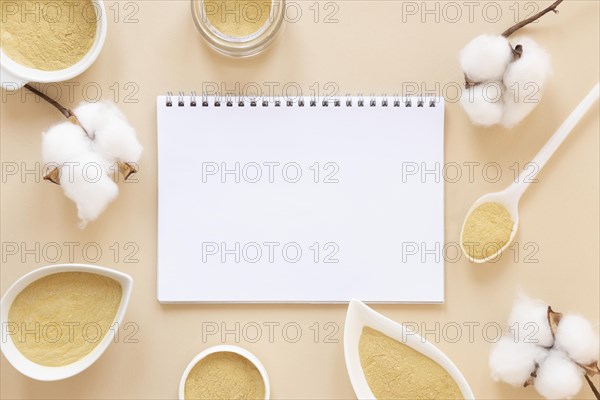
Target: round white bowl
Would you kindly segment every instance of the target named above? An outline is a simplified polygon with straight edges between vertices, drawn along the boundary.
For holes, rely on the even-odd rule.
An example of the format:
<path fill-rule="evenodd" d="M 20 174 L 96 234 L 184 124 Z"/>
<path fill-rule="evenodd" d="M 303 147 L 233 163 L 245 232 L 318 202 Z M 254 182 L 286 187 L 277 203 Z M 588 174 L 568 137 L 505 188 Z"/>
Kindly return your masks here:
<path fill-rule="evenodd" d="M 109 329 L 103 338 L 91 352 L 76 362 L 58 367 L 49 367 L 38 364 L 28 359 L 17 349 L 8 331 L 8 315 L 11 305 L 18 294 L 30 284 L 39 279 L 52 274 L 63 272 L 83 272 L 94 273 L 111 278 L 119 282 L 122 288 L 122 298 L 117 312 L 114 319 L 113 324 L 121 325 L 129 301 L 133 284 L 133 280 L 129 275 L 107 268 L 97 266 L 80 264 L 59 264 L 40 268 L 25 275 L 15 282 L 4 295 L 0 303 L 0 319 L 2 339 L 0 343 L 0 349 L 10 363 L 21 373 L 33 379 L 44 381 L 53 381 L 68 378 L 82 372 L 96 361 L 113 341 L 116 330 Z"/>
<path fill-rule="evenodd" d="M 45 83 L 65 81 L 79 75 L 89 68 L 97 58 L 100 53 L 105 41 L 107 30 L 107 21 L 105 8 L 102 0 L 92 0 L 95 6 L 95 10 L 97 14 L 97 25 L 95 38 L 94 42 L 84 57 L 75 64 L 65 69 L 52 71 L 45 71 L 24 66 L 16 62 L 9 57 L 0 49 L 0 83 L 3 89 L 9 91 L 14 91 L 19 89 L 29 82 L 36 82 Z"/>
<path fill-rule="evenodd" d="M 190 372 L 197 363 L 208 355 L 220 352 L 231 352 L 240 355 L 250 361 L 259 371 L 265 385 L 265 400 L 270 400 L 270 384 L 266 370 L 258 358 L 248 351 L 238 346 L 226 345 L 218 345 L 206 349 L 195 356 L 188 365 L 185 370 L 180 381 L 179 390 L 179 400 L 185 400 L 185 383 Z"/>

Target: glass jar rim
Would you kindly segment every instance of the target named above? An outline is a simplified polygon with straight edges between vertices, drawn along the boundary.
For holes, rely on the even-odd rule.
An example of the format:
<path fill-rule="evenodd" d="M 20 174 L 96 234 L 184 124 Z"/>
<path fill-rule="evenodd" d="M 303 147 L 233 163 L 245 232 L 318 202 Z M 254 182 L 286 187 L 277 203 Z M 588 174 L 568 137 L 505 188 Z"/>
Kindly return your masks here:
<path fill-rule="evenodd" d="M 268 19 L 259 29 L 249 35 L 238 37 L 228 35 L 222 32 L 210 23 L 205 11 L 204 0 L 191 0 L 192 14 L 196 27 L 207 42 L 213 49 L 223 54 L 236 57 L 250 56 L 258 53 L 263 50 L 273 41 L 280 29 L 283 22 L 283 16 L 285 5 L 285 0 L 270 0 L 271 5 Z"/>

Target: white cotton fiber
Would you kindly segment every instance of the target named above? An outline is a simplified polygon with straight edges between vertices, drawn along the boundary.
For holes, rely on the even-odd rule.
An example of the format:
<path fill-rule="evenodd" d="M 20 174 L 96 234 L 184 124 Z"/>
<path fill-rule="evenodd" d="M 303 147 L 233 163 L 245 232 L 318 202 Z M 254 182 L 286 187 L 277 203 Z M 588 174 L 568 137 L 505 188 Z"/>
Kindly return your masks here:
<path fill-rule="evenodd" d="M 512 49 L 509 42 L 505 37 L 498 35 L 480 35 L 471 40 L 461 51 L 459 57 L 460 64 L 464 72 L 472 82 L 482 82 L 490 80 L 501 80 L 506 70 L 507 66 L 512 61 Z"/>
<path fill-rule="evenodd" d="M 517 296 L 509 317 L 508 325 L 519 341 L 533 343 L 543 347 L 551 347 L 554 341 L 550 325 L 547 318 L 548 305 L 542 301 L 528 298 L 525 294 L 521 294 Z"/>
<path fill-rule="evenodd" d="M 556 346 L 566 352 L 572 360 L 583 365 L 587 365 L 598 360 L 600 349 L 600 339 L 598 334 L 588 320 L 578 315 L 569 314 L 563 317 L 558 325 L 556 336 Z"/>
<path fill-rule="evenodd" d="M 518 342 L 511 336 L 504 336 L 497 342 L 493 346 L 490 353 L 489 362 L 492 378 L 497 381 L 499 380 L 514 386 L 522 386 L 530 377 L 536 366 L 536 362 L 541 361 L 548 350 L 534 344 Z"/>
<path fill-rule="evenodd" d="M 557 350 L 552 350 L 548 356 L 538 369 L 536 378 L 534 382 L 534 386 L 538 393 L 547 399 L 569 399 L 576 395 L 581 389 L 584 371 L 572 361 L 563 353 Z"/>
<path fill-rule="evenodd" d="M 95 220 L 118 195 L 118 187 L 111 177 L 109 170 L 111 166 L 109 162 L 91 151 L 87 151 L 64 164 L 61 170 L 60 184 L 63 189 L 66 196 L 76 203 L 80 222 L 80 227 L 84 228 L 88 222 Z"/>
<path fill-rule="evenodd" d="M 94 134 L 96 130 L 102 126 L 108 118 L 119 118 L 126 121 L 126 118 L 112 102 L 106 101 L 99 101 L 94 103 L 83 102 L 73 111 L 78 119 L 88 132 Z"/>
<path fill-rule="evenodd" d="M 505 107 L 504 114 L 502 118 L 502 124 L 507 127 L 512 127 L 518 123 L 533 111 L 533 110 L 539 103 L 541 99 L 544 86 L 551 73 L 551 59 L 548 53 L 530 38 L 524 37 L 513 42 L 522 46 L 522 54 L 520 58 L 509 65 L 504 75 L 503 81 L 506 87 L 504 99 Z"/>
<path fill-rule="evenodd" d="M 472 122 L 477 125 L 488 126 L 498 124 L 501 120 L 503 112 L 502 94 L 503 86 L 500 82 L 494 81 L 473 86 L 463 89 L 461 96 L 460 103 Z"/>
<path fill-rule="evenodd" d="M 43 133 L 43 141 L 42 146 L 43 160 L 45 164 L 51 163 L 59 165 L 70 160 L 80 154 L 90 150 L 91 146 L 91 142 L 81 127 L 70 122 L 63 122 L 52 127 L 47 131 Z"/>
<path fill-rule="evenodd" d="M 115 105 L 109 102 L 92 103 L 82 104 L 74 111 L 80 121 L 94 136 L 94 150 L 104 157 L 113 162 L 117 161 L 134 162 L 139 161 L 142 151 L 142 147 L 137 139 L 135 130 L 127 121 L 125 117 L 118 109 Z"/>
<path fill-rule="evenodd" d="M 142 151 L 142 147 L 137 139 L 135 129 L 125 121 L 117 118 L 113 118 L 105 123 L 102 127 L 96 131 L 96 138 L 93 146 L 96 151 L 108 159 L 115 161 L 119 160 L 127 162 L 136 162 L 140 159 Z"/>

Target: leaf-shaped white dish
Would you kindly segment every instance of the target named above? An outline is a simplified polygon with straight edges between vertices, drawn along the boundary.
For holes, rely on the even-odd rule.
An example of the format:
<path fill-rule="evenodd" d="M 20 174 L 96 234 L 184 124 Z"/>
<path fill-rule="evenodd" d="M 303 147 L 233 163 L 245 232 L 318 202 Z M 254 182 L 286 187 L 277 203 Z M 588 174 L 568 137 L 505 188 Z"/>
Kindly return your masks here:
<path fill-rule="evenodd" d="M 346 365 L 351 383 L 358 399 L 376 399 L 369 386 L 361 365 L 359 351 L 359 342 L 364 327 L 370 327 L 412 348 L 436 362 L 447 371 L 457 384 L 462 394 L 465 399 L 474 399 L 473 393 L 468 383 L 458 368 L 443 352 L 414 332 L 407 329 L 403 326 L 376 312 L 358 300 L 352 300 L 349 305 L 346 318 L 344 332 L 344 349 Z"/>
<path fill-rule="evenodd" d="M 33 379 L 44 381 L 52 381 L 64 379 L 80 373 L 91 365 L 99 358 L 114 339 L 115 331 L 121 323 L 128 305 L 133 285 L 133 280 L 129 275 L 107 268 L 97 266 L 80 264 L 59 264 L 40 268 L 25 275 L 15 282 L 4 295 L 0 303 L 0 321 L 2 333 L 2 339 L 0 347 L 7 360 L 21 373 Z M 9 311 L 13 302 L 19 293 L 32 283 L 46 276 L 62 272 L 85 272 L 98 274 L 113 279 L 119 283 L 122 289 L 122 294 L 120 303 L 112 324 L 115 328 L 108 331 L 91 352 L 75 362 L 63 366 L 55 367 L 44 366 L 34 362 L 25 357 L 14 344 L 9 328 L 8 317 Z"/>

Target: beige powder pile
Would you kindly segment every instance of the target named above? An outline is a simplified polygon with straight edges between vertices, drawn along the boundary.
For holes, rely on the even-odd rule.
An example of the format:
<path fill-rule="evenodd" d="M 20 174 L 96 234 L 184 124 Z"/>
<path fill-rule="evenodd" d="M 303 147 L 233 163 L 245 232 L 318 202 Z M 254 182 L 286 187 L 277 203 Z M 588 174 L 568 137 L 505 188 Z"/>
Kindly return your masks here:
<path fill-rule="evenodd" d="M 110 329 L 119 307 L 122 295 L 121 285 L 115 280 L 98 274 L 83 272 L 64 272 L 46 276 L 30 284 L 17 295 L 9 310 L 8 323 L 13 324 L 17 331 L 10 336 L 18 350 L 28 359 L 41 365 L 55 367 L 70 364 L 84 357 L 94 349 Z"/>
<path fill-rule="evenodd" d="M 205 11 L 208 19 L 215 28 L 226 35 L 234 37 L 242 37 L 250 35 L 258 31 L 268 20 L 270 15 L 271 5 L 270 1 L 252 0 L 204 0 Z"/>
<path fill-rule="evenodd" d="M 372 328 L 364 327 L 359 342 L 359 352 L 361 364 L 367 381 L 371 390 L 377 399 L 405 399 L 409 400 L 432 399 L 440 400 L 453 399 L 463 399 L 460 389 L 450 375 L 438 364 L 426 356 Z"/>
<path fill-rule="evenodd" d="M 67 68 L 75 64 L 84 57 L 94 43 L 97 25 L 97 21 L 95 8 L 91 0 L 65 1 L 41 0 L 0 0 L 0 46 L 6 55 L 19 64 L 29 67 L 47 71 L 59 70 Z"/>
<path fill-rule="evenodd" d="M 186 380 L 184 396 L 186 400 L 200 399 L 205 400 L 216 400 L 229 399 L 233 400 L 250 399 L 265 399 L 265 384 L 259 371 L 249 360 L 238 354 L 231 352 L 218 352 L 209 355 L 202 359 L 192 368 Z"/>
<path fill-rule="evenodd" d="M 514 223 L 510 214 L 506 208 L 497 203 L 490 202 L 479 205 L 467 218 L 463 231 L 463 235 L 461 239 L 463 247 L 467 252 L 469 256 L 475 259 L 484 259 L 492 256 L 508 243 Z"/>

